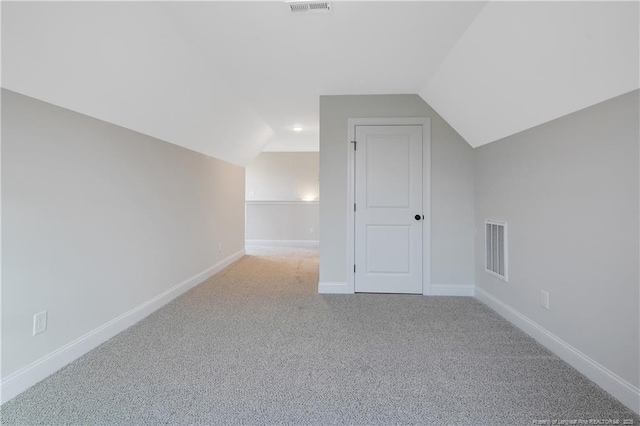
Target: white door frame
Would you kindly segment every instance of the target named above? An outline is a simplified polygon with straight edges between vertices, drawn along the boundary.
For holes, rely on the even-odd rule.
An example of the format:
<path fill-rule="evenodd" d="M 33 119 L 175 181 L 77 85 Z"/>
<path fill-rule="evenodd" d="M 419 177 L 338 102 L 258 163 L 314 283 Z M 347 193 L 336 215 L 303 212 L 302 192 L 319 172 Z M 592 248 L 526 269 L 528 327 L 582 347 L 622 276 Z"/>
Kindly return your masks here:
<path fill-rule="evenodd" d="M 347 182 L 347 285 L 349 293 L 355 293 L 355 276 L 353 268 L 355 260 L 355 217 L 354 212 L 355 194 L 355 159 L 353 143 L 355 136 L 356 126 L 369 126 L 418 125 L 423 127 L 423 213 L 425 218 L 423 225 L 423 260 L 422 295 L 429 295 L 431 291 L 431 121 L 429 117 L 416 117 L 404 118 L 397 117 L 393 118 L 348 118 L 348 129 Z"/>

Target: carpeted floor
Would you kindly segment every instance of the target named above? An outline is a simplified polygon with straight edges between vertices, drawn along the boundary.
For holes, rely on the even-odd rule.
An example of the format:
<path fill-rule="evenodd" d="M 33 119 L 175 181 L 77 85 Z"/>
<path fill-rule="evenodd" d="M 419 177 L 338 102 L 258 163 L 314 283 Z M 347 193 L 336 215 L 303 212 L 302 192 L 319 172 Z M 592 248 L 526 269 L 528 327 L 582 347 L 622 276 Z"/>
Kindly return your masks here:
<path fill-rule="evenodd" d="M 109 341 L 1 407 L 2 424 L 152 425 L 159 424 L 366 424 L 531 425 L 540 420 L 631 420 L 640 425 L 640 419 L 582 375 L 473 298 L 393 295 L 316 295 L 318 258 L 315 251 L 261 248 Z"/>

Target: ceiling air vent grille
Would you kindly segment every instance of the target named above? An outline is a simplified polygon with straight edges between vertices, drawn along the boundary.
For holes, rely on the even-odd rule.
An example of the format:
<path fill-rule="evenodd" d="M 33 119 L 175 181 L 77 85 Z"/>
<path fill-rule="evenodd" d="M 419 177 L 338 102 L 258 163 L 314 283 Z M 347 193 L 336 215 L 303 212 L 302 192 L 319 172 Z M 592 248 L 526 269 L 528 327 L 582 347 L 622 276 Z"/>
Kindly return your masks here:
<path fill-rule="evenodd" d="M 486 220 L 485 225 L 485 270 L 490 274 L 506 282 L 508 281 L 507 268 L 507 226 L 506 222 L 501 222 L 490 220 Z"/>
<path fill-rule="evenodd" d="M 292 2 L 288 2 L 289 7 L 291 12 L 295 14 L 302 13 L 315 13 L 328 12 L 331 10 L 331 6 L 330 2 L 322 1 L 296 1 Z"/>

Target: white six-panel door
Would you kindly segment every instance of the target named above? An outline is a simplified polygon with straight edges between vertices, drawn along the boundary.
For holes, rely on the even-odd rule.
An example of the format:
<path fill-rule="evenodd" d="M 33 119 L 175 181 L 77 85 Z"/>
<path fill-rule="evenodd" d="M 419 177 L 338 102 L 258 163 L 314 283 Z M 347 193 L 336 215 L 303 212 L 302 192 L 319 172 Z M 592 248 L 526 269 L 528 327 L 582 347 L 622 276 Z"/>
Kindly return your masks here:
<path fill-rule="evenodd" d="M 394 293 L 422 293 L 423 222 L 423 143 L 422 126 L 396 125 L 392 126 L 356 126 L 355 179 L 355 292 Z"/>

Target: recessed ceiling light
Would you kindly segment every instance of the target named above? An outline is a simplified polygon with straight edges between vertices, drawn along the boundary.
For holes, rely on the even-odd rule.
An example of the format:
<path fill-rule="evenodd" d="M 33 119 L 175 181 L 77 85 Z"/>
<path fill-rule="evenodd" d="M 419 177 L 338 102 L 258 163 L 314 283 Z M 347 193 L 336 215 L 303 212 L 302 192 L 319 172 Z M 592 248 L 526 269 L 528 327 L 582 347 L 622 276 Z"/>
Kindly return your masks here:
<path fill-rule="evenodd" d="M 292 130 L 297 132 L 301 132 L 303 129 L 302 127 L 298 126 L 294 127 L 293 126 Z"/>

